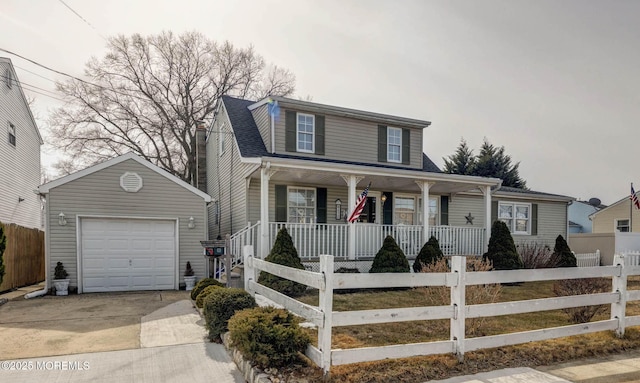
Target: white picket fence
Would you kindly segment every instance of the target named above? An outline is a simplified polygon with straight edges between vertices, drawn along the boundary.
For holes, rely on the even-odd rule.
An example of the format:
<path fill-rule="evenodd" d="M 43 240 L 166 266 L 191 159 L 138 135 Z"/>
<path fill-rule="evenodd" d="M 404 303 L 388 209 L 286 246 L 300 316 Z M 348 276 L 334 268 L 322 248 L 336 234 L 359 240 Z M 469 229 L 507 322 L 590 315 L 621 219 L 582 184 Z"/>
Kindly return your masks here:
<path fill-rule="evenodd" d="M 600 266 L 600 259 L 601 257 L 599 249 L 594 253 L 582 253 L 578 254 L 574 253 L 576 258 L 578 267 L 591 267 Z"/>
<path fill-rule="evenodd" d="M 627 266 L 639 266 L 640 264 L 640 251 L 625 251 L 620 253 L 624 258 Z"/>
<path fill-rule="evenodd" d="M 640 290 L 627 290 L 627 276 L 640 275 L 640 266 L 627 266 L 622 255 L 616 255 L 613 266 L 474 272 L 466 272 L 466 257 L 453 255 L 451 262 L 451 271 L 447 273 L 410 273 L 350 274 L 334 273 L 334 257 L 330 255 L 320 255 L 320 272 L 313 272 L 274 264 L 253 257 L 252 246 L 246 246 L 244 250 L 245 278 L 245 289 L 252 294 L 260 294 L 318 326 L 318 343 L 307 348 L 306 355 L 328 374 L 332 365 L 336 365 L 424 355 L 455 353 L 461 361 L 465 352 L 476 350 L 609 330 L 615 331 L 618 336 L 623 336 L 627 326 L 640 326 L 640 316 L 625 316 L 626 302 L 640 300 Z M 450 340 L 348 349 L 331 349 L 332 328 L 336 326 L 350 326 L 368 324 L 440 319 L 450 319 Z M 465 337 L 465 318 L 489 317 L 603 304 L 611 304 L 611 317 L 607 320 L 522 332 L 470 338 Z M 589 278 L 612 277 L 612 292 L 530 300 L 472 305 L 465 305 L 465 287 L 470 285 Z M 451 288 L 451 303 L 447 306 L 417 307 L 333 312 L 333 289 L 378 288 L 382 286 L 386 288 L 399 287 L 446 286 Z M 257 277 L 262 270 L 319 290 L 319 307 L 305 304 L 257 283 Z"/>

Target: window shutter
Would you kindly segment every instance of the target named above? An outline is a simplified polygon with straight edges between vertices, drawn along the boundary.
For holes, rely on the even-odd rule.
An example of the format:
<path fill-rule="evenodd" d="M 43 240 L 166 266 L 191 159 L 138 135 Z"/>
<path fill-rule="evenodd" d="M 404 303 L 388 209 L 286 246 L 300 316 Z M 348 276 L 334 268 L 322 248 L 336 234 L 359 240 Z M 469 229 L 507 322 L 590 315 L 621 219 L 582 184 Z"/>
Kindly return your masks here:
<path fill-rule="evenodd" d="M 287 185 L 275 185 L 275 222 L 287 222 Z"/>
<path fill-rule="evenodd" d="M 317 188 L 316 193 L 317 203 L 316 201 L 317 217 L 317 223 L 327 223 L 327 188 Z"/>
<path fill-rule="evenodd" d="M 391 192 L 385 192 L 382 194 L 386 195 L 387 199 L 384 204 L 383 207 L 383 222 L 381 223 L 389 225 L 393 223 L 393 193 Z"/>
<path fill-rule="evenodd" d="M 325 155 L 325 117 L 320 115 L 315 115 L 315 154 L 321 155 Z"/>
<path fill-rule="evenodd" d="M 440 224 L 443 225 L 449 225 L 448 215 L 449 203 L 449 197 L 447 196 L 441 196 L 440 201 L 441 201 L 441 205 L 440 212 L 441 213 L 440 220 Z"/>
<path fill-rule="evenodd" d="M 383 125 L 378 125 L 378 162 L 387 162 L 387 127 Z"/>
<path fill-rule="evenodd" d="M 402 129 L 402 164 L 406 165 L 410 164 L 410 130 L 408 129 Z"/>
<path fill-rule="evenodd" d="M 532 204 L 531 219 L 531 235 L 537 235 L 538 233 L 538 204 Z"/>
<path fill-rule="evenodd" d="M 492 201 L 491 212 L 491 222 L 492 224 L 498 220 L 498 201 Z"/>
<path fill-rule="evenodd" d="M 297 129 L 297 113 L 294 111 L 288 111 L 288 109 L 285 113 L 285 150 L 289 152 L 293 152 L 297 151 L 296 133 Z"/>

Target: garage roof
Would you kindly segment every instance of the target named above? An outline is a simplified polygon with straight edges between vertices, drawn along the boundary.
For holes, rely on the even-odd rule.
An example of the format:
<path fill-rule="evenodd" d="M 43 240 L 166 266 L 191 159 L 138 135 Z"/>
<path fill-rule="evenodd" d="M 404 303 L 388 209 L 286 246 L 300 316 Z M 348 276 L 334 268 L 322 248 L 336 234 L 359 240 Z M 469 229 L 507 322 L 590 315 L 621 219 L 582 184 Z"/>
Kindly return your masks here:
<path fill-rule="evenodd" d="M 145 160 L 133 153 L 130 152 L 125 154 L 84 169 L 39 186 L 37 191 L 44 194 L 48 193 L 51 189 L 104 169 L 128 160 L 133 160 L 162 176 L 197 195 L 203 198 L 207 202 L 211 202 L 211 197 L 206 193 L 187 183 L 155 165 Z"/>

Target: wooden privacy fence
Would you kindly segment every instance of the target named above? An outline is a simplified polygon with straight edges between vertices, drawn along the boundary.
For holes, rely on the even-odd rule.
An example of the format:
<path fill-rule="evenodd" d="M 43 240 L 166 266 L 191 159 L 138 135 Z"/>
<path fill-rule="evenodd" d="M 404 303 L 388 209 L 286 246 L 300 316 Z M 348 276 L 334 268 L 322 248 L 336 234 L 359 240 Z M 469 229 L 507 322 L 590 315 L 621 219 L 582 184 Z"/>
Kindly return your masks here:
<path fill-rule="evenodd" d="M 627 291 L 627 276 L 640 275 L 640 266 L 625 265 L 624 255 L 616 255 L 613 266 L 474 272 L 466 272 L 466 257 L 453 255 L 451 262 L 451 271 L 446 273 L 410 273 L 349 274 L 334 273 L 334 264 L 332 255 L 320 255 L 320 272 L 307 271 L 270 263 L 253 257 L 251 245 L 243 248 L 245 261 L 245 289 L 252 294 L 260 294 L 318 326 L 318 344 L 309 346 L 305 354 L 328 374 L 332 365 L 336 365 L 424 355 L 454 353 L 462 360 L 464 352 L 609 330 L 614 330 L 618 336 L 623 336 L 626 327 L 640 325 L 640 316 L 626 316 L 626 302 L 640 300 L 640 290 Z M 450 319 L 450 340 L 348 349 L 331 349 L 331 335 L 333 326 L 344 326 L 439 319 Z M 465 338 L 465 318 L 491 317 L 603 304 L 611 304 L 611 319 L 586 323 L 490 336 Z M 465 287 L 471 285 L 589 278 L 612 277 L 612 292 L 473 305 L 465 305 Z M 451 304 L 446 306 L 417 307 L 333 312 L 333 289 L 444 286 L 451 288 Z M 315 288 L 319 290 L 319 307 L 305 304 L 257 283 L 257 276 L 261 270 Z"/>
<path fill-rule="evenodd" d="M 2 224 L 6 238 L 6 247 L 3 258 L 5 269 L 5 273 L 2 284 L 0 284 L 0 292 L 40 282 L 45 279 L 45 255 L 44 232 L 37 229 L 30 229 L 14 224 Z"/>

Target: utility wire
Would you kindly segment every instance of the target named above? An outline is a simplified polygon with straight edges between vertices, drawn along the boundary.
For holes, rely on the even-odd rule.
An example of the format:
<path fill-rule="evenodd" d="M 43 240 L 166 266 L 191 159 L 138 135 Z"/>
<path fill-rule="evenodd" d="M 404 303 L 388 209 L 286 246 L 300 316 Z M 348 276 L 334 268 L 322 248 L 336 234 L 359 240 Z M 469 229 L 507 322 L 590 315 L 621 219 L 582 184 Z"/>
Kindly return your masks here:
<path fill-rule="evenodd" d="M 30 73 L 34 75 L 42 78 L 55 83 L 57 81 L 52 79 L 51 79 L 47 77 L 41 75 L 37 73 L 21 67 L 17 65 L 14 65 L 14 67 L 18 68 L 26 72 Z"/>
<path fill-rule="evenodd" d="M 77 12 L 62 0 L 59 0 L 60 4 L 61 3 L 79 18 L 85 23 L 93 29 L 103 40 L 107 41 L 107 40 L 92 24 Z"/>
<path fill-rule="evenodd" d="M 66 102 L 66 100 L 47 94 L 41 92 L 34 89 L 38 89 L 42 91 L 47 92 L 58 95 L 56 92 L 52 91 L 42 88 L 20 81 L 18 81 L 12 78 L 9 78 L 3 75 L 0 75 L 0 78 L 6 81 L 10 81 L 17 86 L 21 87 L 25 90 L 45 96 L 64 102 Z"/>

